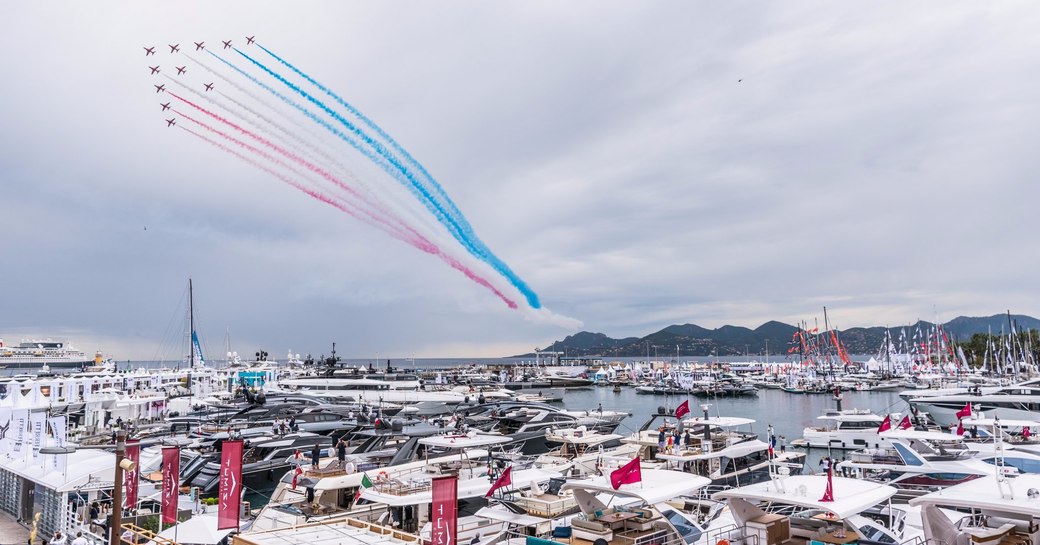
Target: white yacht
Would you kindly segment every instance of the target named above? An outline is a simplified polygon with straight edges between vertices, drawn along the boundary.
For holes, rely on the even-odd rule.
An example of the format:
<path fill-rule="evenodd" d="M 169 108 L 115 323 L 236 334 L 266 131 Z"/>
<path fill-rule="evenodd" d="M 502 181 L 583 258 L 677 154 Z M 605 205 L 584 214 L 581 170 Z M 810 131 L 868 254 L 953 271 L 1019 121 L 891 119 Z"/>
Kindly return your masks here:
<path fill-rule="evenodd" d="M 969 404 L 973 412 L 981 413 L 981 417 L 1014 420 L 1033 420 L 1040 409 L 1040 379 L 1034 379 L 1009 386 L 997 387 L 977 387 L 936 395 L 912 396 L 908 398 L 908 402 L 920 411 L 927 412 L 939 424 L 945 426 L 956 425 L 958 420 L 956 414 Z"/>
<path fill-rule="evenodd" d="M 45 366 L 55 369 L 81 369 L 101 362 L 102 358 L 100 352 L 92 358 L 65 341 L 57 341 L 49 339 L 22 339 L 18 345 L 8 345 L 0 338 L 0 369 L 40 369 Z"/>
<path fill-rule="evenodd" d="M 944 543 L 952 545 L 986 544 L 1017 545 L 1034 545 L 1040 542 L 1040 475 L 1022 475 L 1012 478 L 1007 477 L 980 479 L 957 485 L 910 500 L 912 506 L 920 507 L 923 530 L 927 543 Z"/>
<path fill-rule="evenodd" d="M 848 409 L 846 410 L 829 410 L 817 418 L 825 425 L 805 427 L 803 431 L 803 446 L 811 448 L 860 449 L 886 442 L 878 435 L 878 430 L 884 419 L 868 410 Z M 892 427 L 896 426 L 898 421 L 889 417 Z"/>
<path fill-rule="evenodd" d="M 723 541 L 730 543 L 758 543 L 764 545 L 795 542 L 849 543 L 894 544 L 910 542 L 921 535 L 919 529 L 907 523 L 906 510 L 894 507 L 891 500 L 898 490 L 894 487 L 868 481 L 834 476 L 830 481 L 826 475 L 785 476 L 777 474 L 773 479 L 751 485 L 732 488 L 713 494 L 712 499 L 728 502 L 729 510 L 712 524 L 701 544 L 714 545 Z M 824 501 L 824 495 L 829 483 L 832 491 L 832 501 Z"/>
<path fill-rule="evenodd" d="M 277 388 L 294 391 L 331 392 L 350 397 L 356 402 L 371 403 L 386 401 L 393 403 L 410 403 L 431 402 L 455 405 L 463 402 L 466 396 L 457 392 L 402 389 L 394 388 L 392 382 L 366 378 L 311 377 L 309 378 L 294 378 L 277 381 Z"/>

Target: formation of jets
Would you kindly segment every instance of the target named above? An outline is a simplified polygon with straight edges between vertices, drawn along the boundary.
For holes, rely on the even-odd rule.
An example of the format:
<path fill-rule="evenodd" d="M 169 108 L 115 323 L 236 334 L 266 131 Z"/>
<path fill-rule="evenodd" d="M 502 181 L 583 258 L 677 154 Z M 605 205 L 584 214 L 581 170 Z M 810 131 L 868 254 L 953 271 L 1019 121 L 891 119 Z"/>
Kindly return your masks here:
<path fill-rule="evenodd" d="M 214 85 L 212 82 L 211 83 L 205 84 L 204 85 L 205 88 L 207 92 L 213 89 Z"/>
<path fill-rule="evenodd" d="M 222 42 L 224 45 L 224 49 L 227 49 L 231 47 L 232 41 L 230 40 L 226 41 L 222 41 Z"/>
<path fill-rule="evenodd" d="M 146 56 L 153 55 L 155 54 L 155 50 L 154 52 L 155 47 L 151 47 L 144 47 Z"/>
<path fill-rule="evenodd" d="M 165 111 L 169 109 L 170 107 L 170 102 L 166 102 L 168 103 L 160 103 L 160 104 L 162 107 L 162 111 Z"/>
<path fill-rule="evenodd" d="M 171 54 L 179 51 L 179 44 L 175 44 L 173 45 L 168 45 L 168 46 L 170 49 Z"/>
<path fill-rule="evenodd" d="M 183 67 L 176 67 L 178 76 L 179 75 L 184 74 L 186 71 L 186 66 L 181 66 Z"/>
<path fill-rule="evenodd" d="M 203 50 L 204 48 L 204 42 L 192 42 L 194 43 L 196 47 L 196 51 Z"/>
<path fill-rule="evenodd" d="M 154 86 L 156 89 L 156 93 L 163 92 L 165 91 L 165 87 L 164 84 L 159 84 L 161 85 L 154 85 Z"/>
<path fill-rule="evenodd" d="M 175 118 L 170 118 L 172 119 L 166 119 L 166 121 L 168 125 L 168 127 L 171 127 L 175 125 Z"/>
<path fill-rule="evenodd" d="M 160 68 L 158 65 L 153 67 L 150 66 L 151 73 L 152 75 L 156 74 L 160 72 Z"/>

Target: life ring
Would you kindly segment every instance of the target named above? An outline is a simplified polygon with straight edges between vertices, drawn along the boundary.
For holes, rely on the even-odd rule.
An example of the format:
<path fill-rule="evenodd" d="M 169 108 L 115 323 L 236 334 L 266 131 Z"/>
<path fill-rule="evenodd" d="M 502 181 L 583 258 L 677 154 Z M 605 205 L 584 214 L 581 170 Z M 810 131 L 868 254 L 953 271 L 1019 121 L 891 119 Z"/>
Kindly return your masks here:
<path fill-rule="evenodd" d="M 718 545 L 730 545 L 730 543 L 725 539 L 721 539 L 715 544 Z"/>
<path fill-rule="evenodd" d="M 377 480 L 380 481 L 385 481 L 389 480 L 388 475 L 386 471 L 380 471 L 377 475 Z"/>

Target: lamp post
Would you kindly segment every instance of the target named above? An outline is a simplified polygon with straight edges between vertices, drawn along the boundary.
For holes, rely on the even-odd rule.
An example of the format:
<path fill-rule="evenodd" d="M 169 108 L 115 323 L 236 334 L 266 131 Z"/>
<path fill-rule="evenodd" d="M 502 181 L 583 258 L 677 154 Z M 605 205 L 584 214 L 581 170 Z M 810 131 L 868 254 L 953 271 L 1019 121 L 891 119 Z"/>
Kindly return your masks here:
<path fill-rule="evenodd" d="M 110 531 L 109 545 L 120 545 L 121 526 L 123 495 L 123 463 L 126 450 L 125 437 L 125 430 L 119 429 L 116 434 L 115 467 L 113 493 L 113 505 L 111 519 L 109 527 Z"/>

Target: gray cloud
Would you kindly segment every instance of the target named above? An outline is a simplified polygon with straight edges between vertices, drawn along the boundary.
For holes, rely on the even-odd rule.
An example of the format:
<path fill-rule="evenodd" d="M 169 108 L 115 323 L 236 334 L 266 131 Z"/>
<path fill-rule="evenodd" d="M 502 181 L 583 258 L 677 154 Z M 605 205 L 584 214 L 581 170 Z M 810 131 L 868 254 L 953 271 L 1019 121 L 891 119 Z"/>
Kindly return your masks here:
<path fill-rule="evenodd" d="M 756 325 L 768 319 L 813 319 L 825 304 L 844 327 L 1037 308 L 1031 273 L 1040 264 L 1026 237 L 1035 230 L 1037 105 L 1037 13 L 1027 4 L 861 5 L 807 2 L 780 5 L 598 2 L 307 3 L 291 8 L 272 2 L 84 5 L 68 2 L 9 6 L 11 28 L 0 39 L 7 85 L 0 112 L 6 128 L 0 141 L 5 268 L 0 333 L 11 338 L 31 334 L 73 335 L 80 345 L 98 342 L 118 357 L 152 357 L 189 275 L 196 279 L 203 332 L 218 353 L 226 327 L 237 350 L 320 352 L 337 339 L 344 354 L 362 356 L 502 355 L 546 344 L 570 331 L 527 321 L 447 266 L 312 200 L 238 160 L 164 129 L 140 46 L 254 35 L 347 97 L 403 143 L 447 189 L 482 237 L 555 311 L 584 320 L 585 328 L 617 336 L 646 333 L 673 322 Z"/>

